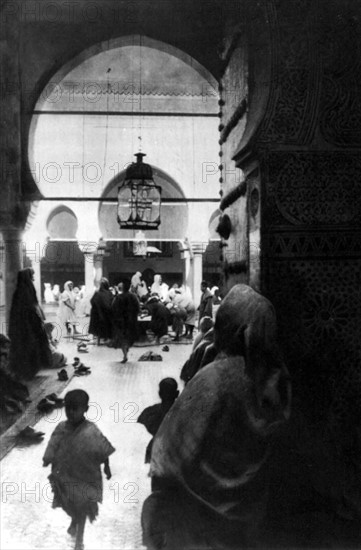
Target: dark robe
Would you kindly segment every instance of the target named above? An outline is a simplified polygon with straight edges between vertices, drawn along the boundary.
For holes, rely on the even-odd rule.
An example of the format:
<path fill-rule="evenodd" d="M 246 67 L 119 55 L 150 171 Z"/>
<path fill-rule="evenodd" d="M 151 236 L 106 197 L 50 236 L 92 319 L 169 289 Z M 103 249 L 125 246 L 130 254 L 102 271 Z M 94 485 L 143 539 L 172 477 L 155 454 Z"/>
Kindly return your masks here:
<path fill-rule="evenodd" d="M 188 359 L 184 364 L 182 368 L 180 378 L 187 384 L 200 369 L 200 368 L 213 361 L 217 352 L 215 349 L 213 356 L 209 357 L 206 363 L 204 359 L 205 354 L 208 347 L 212 346 L 214 339 L 214 330 L 212 327 L 204 336 L 192 353 Z"/>
<path fill-rule="evenodd" d="M 164 418 L 168 412 L 174 401 L 167 401 L 150 406 L 144 409 L 138 418 L 137 422 L 143 424 L 146 428 L 149 433 L 153 436 L 155 435 Z M 149 442 L 146 449 L 145 458 L 145 463 L 150 463 L 153 440 L 153 437 Z"/>
<path fill-rule="evenodd" d="M 198 308 L 199 312 L 199 322 L 204 316 L 208 316 L 212 318 L 213 310 L 213 297 L 209 289 L 207 289 L 202 293 L 201 297 L 200 304 Z"/>
<path fill-rule="evenodd" d="M 116 296 L 113 301 L 111 308 L 114 326 L 114 347 L 123 347 L 123 345 L 132 346 L 137 339 L 138 333 L 138 322 L 137 318 L 140 309 L 139 302 L 135 295 L 127 291 Z"/>
<path fill-rule="evenodd" d="M 113 296 L 110 290 L 101 287 L 98 291 L 96 291 L 90 301 L 92 307 L 90 316 L 89 333 L 100 338 L 108 339 L 112 337 L 112 328 L 111 307 L 113 299 Z"/>
<path fill-rule="evenodd" d="M 151 318 L 150 329 L 154 332 L 155 336 L 159 338 L 168 333 L 168 311 L 166 307 L 162 303 L 158 301 L 149 301 L 146 305 L 146 309 L 150 312 Z"/>
<path fill-rule="evenodd" d="M 13 296 L 9 321 L 9 336 L 11 341 L 10 354 L 10 367 L 11 371 L 21 378 L 30 379 L 42 368 L 49 368 L 52 362 L 51 351 L 45 328 L 44 321 L 45 317 L 39 305 L 32 279 L 33 269 L 27 268 L 19 271 L 18 275 L 17 286 Z"/>
<path fill-rule="evenodd" d="M 235 285 L 222 302 L 217 314 L 214 340 L 219 353 L 215 360 L 200 370 L 187 385 L 162 422 L 154 438 L 152 449 L 150 472 L 154 493 L 144 502 L 142 515 L 143 541 L 148 548 L 187 550 L 191 548 L 217 548 L 237 550 L 256 546 L 261 536 L 267 507 L 268 487 L 274 480 L 269 465 L 276 437 L 280 437 L 291 413 L 291 388 L 288 372 L 282 360 L 276 337 L 276 318 L 273 306 L 268 300 L 245 285 Z"/>

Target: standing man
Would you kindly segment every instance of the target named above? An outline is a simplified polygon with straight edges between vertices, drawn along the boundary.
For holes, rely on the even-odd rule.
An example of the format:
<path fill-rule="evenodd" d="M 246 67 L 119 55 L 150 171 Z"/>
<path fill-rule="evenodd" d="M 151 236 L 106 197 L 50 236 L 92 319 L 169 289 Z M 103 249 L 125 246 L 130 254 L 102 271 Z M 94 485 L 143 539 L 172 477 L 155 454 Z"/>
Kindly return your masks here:
<path fill-rule="evenodd" d="M 126 363 L 128 359 L 128 350 L 133 345 L 137 338 L 138 334 L 138 315 L 140 308 L 138 298 L 129 291 L 131 284 L 130 279 L 125 279 L 123 282 L 123 292 L 115 297 L 111 307 L 114 326 L 114 347 L 123 349 L 123 358 L 121 363 Z"/>
<path fill-rule="evenodd" d="M 198 307 L 199 317 L 198 324 L 204 316 L 208 316 L 212 318 L 213 313 L 212 308 L 212 303 L 213 297 L 211 292 L 206 281 L 202 281 L 201 286 L 202 295 L 201 296 L 200 304 Z"/>

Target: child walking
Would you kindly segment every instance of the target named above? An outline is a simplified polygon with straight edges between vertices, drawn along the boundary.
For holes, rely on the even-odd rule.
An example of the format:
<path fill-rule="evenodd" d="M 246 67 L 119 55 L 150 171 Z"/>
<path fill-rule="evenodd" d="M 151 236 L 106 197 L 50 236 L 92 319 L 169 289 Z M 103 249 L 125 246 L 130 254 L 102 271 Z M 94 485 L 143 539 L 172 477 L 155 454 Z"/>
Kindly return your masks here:
<path fill-rule="evenodd" d="M 109 456 L 116 450 L 109 442 L 94 423 L 87 420 L 84 415 L 88 409 L 89 396 L 85 391 L 78 389 L 67 393 L 65 397 L 65 408 L 67 420 L 59 423 L 51 436 L 43 458 L 43 466 L 52 465 L 52 471 L 49 477 L 54 495 L 53 508 L 60 507 L 71 517 L 71 523 L 67 532 L 76 539 L 75 550 L 84 550 L 83 540 L 86 517 L 92 522 L 98 516 L 98 502 L 102 502 L 103 485 L 100 466 L 104 463 L 104 472 L 108 480 L 112 477 L 109 465 Z"/>
<path fill-rule="evenodd" d="M 160 381 L 159 386 L 159 396 L 162 402 L 145 408 L 138 418 L 137 422 L 143 424 L 151 435 L 155 435 L 160 425 L 179 394 L 177 383 L 173 378 L 165 378 Z M 145 457 L 145 463 L 150 463 L 153 440 L 153 437 L 147 445 Z"/>

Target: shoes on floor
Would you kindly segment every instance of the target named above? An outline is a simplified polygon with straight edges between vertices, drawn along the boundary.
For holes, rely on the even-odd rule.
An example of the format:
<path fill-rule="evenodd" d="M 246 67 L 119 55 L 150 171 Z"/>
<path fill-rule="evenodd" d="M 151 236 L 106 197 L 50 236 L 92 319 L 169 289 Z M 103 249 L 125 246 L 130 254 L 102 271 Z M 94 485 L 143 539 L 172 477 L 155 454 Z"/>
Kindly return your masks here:
<path fill-rule="evenodd" d="M 37 408 L 39 411 L 40 412 L 45 413 L 49 412 L 54 409 L 55 405 L 55 402 L 46 398 L 44 398 L 38 403 Z"/>
<path fill-rule="evenodd" d="M 67 381 L 69 378 L 66 370 L 64 369 L 63 369 L 58 372 L 58 379 L 61 381 Z"/>
<path fill-rule="evenodd" d="M 81 363 L 76 367 L 74 371 L 74 375 L 76 376 L 80 376 L 87 375 L 91 373 L 91 371 L 90 367 L 87 367 Z"/>
<path fill-rule="evenodd" d="M 89 352 L 87 344 L 83 343 L 79 343 L 77 346 L 77 348 L 78 352 L 87 353 Z"/>
<path fill-rule="evenodd" d="M 139 361 L 161 361 L 163 360 L 161 355 L 153 353 L 153 351 L 151 351 L 144 353 L 139 359 Z"/>
<path fill-rule="evenodd" d="M 167 352 L 169 351 L 169 346 L 168 345 L 164 345 L 162 349 L 162 351 Z"/>
<path fill-rule="evenodd" d="M 52 402 L 54 402 L 55 406 L 60 407 L 64 405 L 64 401 L 63 399 L 58 397 L 55 393 L 54 393 L 47 395 L 45 398 Z"/>
<path fill-rule="evenodd" d="M 18 435 L 19 437 L 23 439 L 27 439 L 37 441 L 42 441 L 43 438 L 45 434 L 44 432 L 36 431 L 28 425 L 27 427 L 20 431 Z"/>

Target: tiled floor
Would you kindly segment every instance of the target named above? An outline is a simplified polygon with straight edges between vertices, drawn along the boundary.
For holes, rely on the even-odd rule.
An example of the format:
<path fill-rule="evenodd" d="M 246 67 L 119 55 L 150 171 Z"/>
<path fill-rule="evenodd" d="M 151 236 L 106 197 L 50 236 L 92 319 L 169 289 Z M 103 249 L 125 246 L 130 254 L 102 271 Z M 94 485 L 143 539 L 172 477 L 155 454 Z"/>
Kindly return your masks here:
<path fill-rule="evenodd" d="M 163 356 L 163 362 L 138 362 L 139 357 L 147 348 L 132 348 L 129 355 L 129 362 L 125 365 L 120 364 L 121 351 L 103 346 L 89 346 L 90 352 L 81 356 L 83 361 L 93 369 L 90 376 L 74 377 L 62 393 L 75 388 L 82 388 L 89 392 L 91 403 L 88 413 L 88 418 L 96 422 L 117 450 L 109 459 L 113 475 L 110 481 L 104 480 L 104 496 L 98 519 L 92 524 L 87 524 L 85 534 L 85 548 L 89 550 L 102 549 L 106 550 L 141 549 L 140 515 L 143 502 L 150 492 L 150 481 L 147 475 L 148 466 L 144 464 L 145 449 L 150 437 L 143 426 L 135 422 L 143 408 L 158 401 L 158 383 L 164 376 L 173 376 L 179 381 L 180 370 L 191 349 L 189 345 L 170 345 L 170 352 L 162 352 L 160 347 L 149 348 Z M 69 519 L 61 509 L 51 509 L 52 492 L 48 483 L 49 468 L 42 468 L 42 457 L 49 437 L 58 422 L 66 417 L 62 408 L 40 419 L 34 427 L 46 433 L 43 443 L 26 447 L 13 447 L 1 462 L 1 536 L 0 545 L 3 550 L 48 549 L 62 550 L 73 547 L 73 543 L 66 533 Z M 71 360 L 77 354 L 75 341 L 64 342 L 61 346 Z"/>

